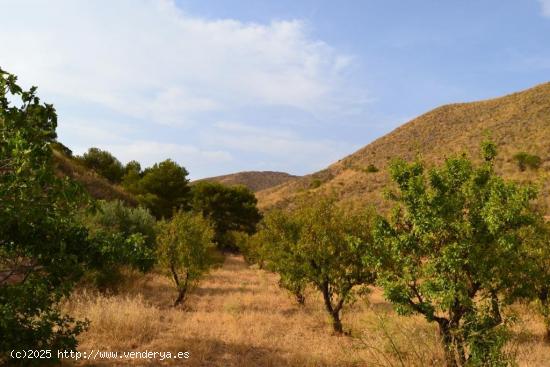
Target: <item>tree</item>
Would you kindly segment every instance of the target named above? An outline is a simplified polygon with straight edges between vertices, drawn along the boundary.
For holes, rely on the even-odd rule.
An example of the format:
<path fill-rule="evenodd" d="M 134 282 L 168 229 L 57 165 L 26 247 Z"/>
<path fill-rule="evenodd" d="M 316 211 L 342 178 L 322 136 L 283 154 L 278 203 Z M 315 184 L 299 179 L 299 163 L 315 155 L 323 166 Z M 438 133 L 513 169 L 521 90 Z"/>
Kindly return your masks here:
<path fill-rule="evenodd" d="M 201 213 L 213 223 L 215 230 L 215 241 L 220 247 L 228 249 L 236 249 L 236 245 L 227 234 L 231 231 L 238 231 L 250 234 L 255 232 L 257 223 L 261 220 L 261 215 L 256 206 L 257 200 L 252 192 L 247 188 L 243 186 L 229 187 L 218 183 L 208 182 L 200 182 L 192 186 L 192 206 L 194 210 Z"/>
<path fill-rule="evenodd" d="M 48 104 L 41 104 L 34 87 L 24 92 L 16 83 L 16 77 L 0 69 L 0 336 L 0 363 L 6 360 L 10 349 L 73 349 L 77 346 L 76 336 L 85 328 L 85 323 L 79 322 L 61 313 L 58 303 L 62 297 L 67 295 L 82 273 L 89 244 L 86 229 L 75 220 L 78 204 L 85 204 L 87 200 L 80 188 L 66 179 L 60 179 L 55 174 L 52 158 L 52 146 L 55 142 L 57 119 L 54 107 Z M 13 106 L 10 102 L 21 103 L 19 107 Z"/>
<path fill-rule="evenodd" d="M 305 297 L 304 292 L 308 282 L 305 266 L 307 260 L 302 255 L 297 246 L 300 239 L 300 233 L 301 227 L 297 220 L 281 211 L 277 210 L 273 210 L 265 216 L 260 225 L 260 231 L 255 235 L 259 236 L 263 243 L 260 248 L 256 250 L 258 258 L 264 257 L 268 262 L 268 268 L 273 271 L 277 272 L 280 276 L 279 285 L 292 293 L 299 305 L 305 304 Z"/>
<path fill-rule="evenodd" d="M 146 205 L 157 218 L 170 218 L 174 210 L 183 209 L 188 209 L 189 205 L 189 199 L 190 190 L 187 177 L 188 173 L 186 169 L 169 159 L 162 162 L 157 163 L 143 172 L 143 176 L 138 185 L 138 197 L 143 204 Z"/>
<path fill-rule="evenodd" d="M 525 152 L 519 152 L 513 156 L 513 159 L 515 159 L 517 163 L 519 168 L 522 172 L 526 170 L 528 168 L 534 169 L 538 169 L 540 166 L 542 162 L 541 158 L 539 156 L 530 154 Z"/>
<path fill-rule="evenodd" d="M 376 274 L 367 267 L 363 266 L 362 257 L 372 250 L 371 229 L 371 215 L 367 212 L 346 211 L 336 205 L 334 199 L 314 198 L 315 200 L 304 200 L 293 213 L 270 216 L 264 228 L 270 246 L 271 258 L 275 269 L 280 272 L 283 283 L 288 281 L 291 285 L 310 284 L 322 293 L 325 307 L 331 318 L 334 332 L 342 333 L 341 311 L 346 303 L 352 302 L 357 291 L 366 291 L 365 286 L 373 283 Z"/>
<path fill-rule="evenodd" d="M 493 165 L 496 149 L 492 143 L 483 143 L 484 162 L 477 167 L 464 156 L 448 158 L 442 166 L 426 171 L 422 163 L 416 162 L 409 164 L 401 160 L 394 161 L 389 168 L 399 193 L 389 196 L 398 203 L 390 219 L 379 218 L 374 233 L 376 245 L 380 255 L 378 259 L 366 259 L 365 263 L 371 267 L 376 262 L 379 275 L 378 284 L 384 288 L 385 295 L 401 314 L 417 313 L 438 324 L 445 352 L 447 366 L 482 365 L 507 365 L 506 357 L 501 351 L 505 341 L 505 321 L 500 310 L 508 303 L 513 301 L 514 297 L 502 297 L 509 291 L 517 288 L 523 280 L 521 232 L 533 224 L 538 214 L 531 208 L 530 201 L 536 197 L 535 189 L 505 181 L 494 172 Z"/>
<path fill-rule="evenodd" d="M 521 234 L 524 245 L 523 250 L 522 260 L 519 265 L 523 270 L 522 278 L 518 285 L 518 288 L 511 290 L 513 295 L 528 300 L 535 300 L 536 305 L 543 317 L 546 329 L 545 340 L 550 343 L 550 224 L 544 222 L 541 217 L 536 224 L 525 229 Z"/>
<path fill-rule="evenodd" d="M 120 161 L 109 152 L 93 147 L 85 153 L 77 158 L 85 167 L 92 169 L 102 176 L 106 178 L 113 183 L 120 183 L 124 174 L 124 168 Z"/>
<path fill-rule="evenodd" d="M 188 291 L 208 269 L 210 263 L 209 254 L 209 250 L 213 243 L 214 232 L 209 222 L 200 215 L 189 212 L 178 211 L 171 220 L 161 224 L 159 234 L 157 238 L 158 244 L 158 256 L 160 264 L 166 267 L 170 272 L 178 291 L 178 295 L 175 301 L 174 306 L 182 304 Z"/>

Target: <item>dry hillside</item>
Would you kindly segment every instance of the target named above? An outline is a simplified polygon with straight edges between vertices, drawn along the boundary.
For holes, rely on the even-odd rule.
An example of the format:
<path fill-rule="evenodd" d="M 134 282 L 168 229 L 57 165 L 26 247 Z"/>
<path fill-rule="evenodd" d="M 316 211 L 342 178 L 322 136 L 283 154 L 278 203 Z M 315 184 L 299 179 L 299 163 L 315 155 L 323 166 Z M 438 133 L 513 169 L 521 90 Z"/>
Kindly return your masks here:
<path fill-rule="evenodd" d="M 246 172 L 240 172 L 226 175 L 207 178 L 195 181 L 195 182 L 206 181 L 218 182 L 219 183 L 231 186 L 238 185 L 243 185 L 255 192 L 273 187 L 295 179 L 299 176 L 294 176 L 284 172 L 262 171 L 248 171 Z"/>
<path fill-rule="evenodd" d="M 58 150 L 54 150 L 54 162 L 56 166 L 57 175 L 69 177 L 80 184 L 95 199 L 112 200 L 118 199 L 123 201 L 132 206 L 137 205 L 137 201 L 132 195 L 128 193 L 121 187 L 113 184 L 93 171 L 78 164 L 75 160 Z"/>
<path fill-rule="evenodd" d="M 498 144 L 499 154 L 496 164 L 497 171 L 509 178 L 520 181 L 530 180 L 540 184 L 543 200 L 550 208 L 550 184 L 548 178 L 550 170 L 550 83 L 545 83 L 524 91 L 499 98 L 477 102 L 446 105 L 435 109 L 412 120 L 350 155 L 333 164 L 324 170 L 258 193 L 259 205 L 265 209 L 276 206 L 284 206 L 300 193 L 305 192 L 323 193 L 334 192 L 345 202 L 372 203 L 384 208 L 388 207 L 382 194 L 389 182 L 387 171 L 388 162 L 396 156 L 411 160 L 420 155 L 423 161 L 429 164 L 433 164 L 452 154 L 465 152 L 475 159 L 479 159 L 479 148 L 481 141 L 488 137 Z M 542 157 L 542 166 L 538 169 L 521 172 L 512 157 L 521 150 Z M 369 172 L 368 165 L 372 165 L 379 171 Z"/>

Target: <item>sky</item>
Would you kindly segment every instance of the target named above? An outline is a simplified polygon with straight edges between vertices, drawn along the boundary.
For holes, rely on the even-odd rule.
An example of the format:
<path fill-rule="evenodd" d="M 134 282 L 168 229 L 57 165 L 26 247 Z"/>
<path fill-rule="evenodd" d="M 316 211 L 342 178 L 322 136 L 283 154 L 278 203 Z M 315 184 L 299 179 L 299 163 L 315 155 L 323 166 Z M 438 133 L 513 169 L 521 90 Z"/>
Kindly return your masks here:
<path fill-rule="evenodd" d="M 187 168 L 192 179 L 248 170 L 275 170 L 301 175 L 322 169 L 422 113 L 443 104 L 492 98 L 550 81 L 550 0 L 359 0 L 355 1 L 289 0 L 268 1 L 258 0 L 93 0 L 0 0 L 0 68 L 17 75 L 23 88 L 35 85 L 42 100 L 55 106 L 59 116 L 58 139 L 79 155 L 92 146 L 110 151 L 124 163 L 138 159 L 144 168 L 169 157 Z"/>

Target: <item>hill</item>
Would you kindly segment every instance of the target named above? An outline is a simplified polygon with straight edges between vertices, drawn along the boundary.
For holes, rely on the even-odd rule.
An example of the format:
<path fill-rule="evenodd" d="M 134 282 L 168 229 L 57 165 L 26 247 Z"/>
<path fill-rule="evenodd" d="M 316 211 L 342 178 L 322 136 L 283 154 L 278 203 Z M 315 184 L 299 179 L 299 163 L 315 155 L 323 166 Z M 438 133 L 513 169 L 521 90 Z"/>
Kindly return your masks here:
<path fill-rule="evenodd" d="M 452 104 L 437 108 L 414 119 L 323 170 L 257 193 L 260 207 L 264 209 L 287 206 L 299 194 L 304 192 L 321 193 L 333 192 L 345 203 L 374 204 L 383 209 L 389 204 L 383 199 L 383 191 L 389 186 L 389 177 L 386 169 L 390 160 L 396 157 L 412 160 L 419 156 L 428 166 L 439 162 L 450 155 L 465 152 L 472 158 L 479 160 L 479 145 L 487 136 L 498 145 L 499 153 L 496 163 L 496 170 L 508 178 L 524 182 L 532 181 L 540 184 L 543 201 L 550 208 L 550 184 L 548 179 L 550 170 L 550 83 L 545 83 L 524 91 L 498 98 L 476 102 Z M 521 171 L 512 156 L 521 151 L 537 155 L 542 159 L 539 169 Z"/>
<path fill-rule="evenodd" d="M 132 195 L 128 193 L 121 187 L 113 184 L 95 172 L 82 166 L 73 158 L 64 151 L 63 147 L 60 143 L 54 150 L 54 163 L 56 167 L 57 174 L 60 176 L 67 176 L 74 180 L 83 186 L 93 198 L 97 199 L 110 200 L 118 199 L 123 201 L 132 206 L 137 206 L 137 201 Z"/>
<path fill-rule="evenodd" d="M 209 181 L 216 182 L 230 186 L 239 185 L 243 185 L 255 192 L 273 187 L 293 180 L 300 176 L 294 176 L 284 172 L 262 171 L 248 171 L 246 172 L 241 172 L 225 175 L 207 178 L 194 181 L 194 182 Z"/>

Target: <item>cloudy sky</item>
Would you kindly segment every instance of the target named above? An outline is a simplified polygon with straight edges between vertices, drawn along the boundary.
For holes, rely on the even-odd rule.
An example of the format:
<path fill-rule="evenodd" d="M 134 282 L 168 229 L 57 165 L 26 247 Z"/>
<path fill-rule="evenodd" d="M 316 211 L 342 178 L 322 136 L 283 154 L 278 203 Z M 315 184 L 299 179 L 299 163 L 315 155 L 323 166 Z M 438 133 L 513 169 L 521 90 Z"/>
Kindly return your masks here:
<path fill-rule="evenodd" d="M 146 0 L 35 0 L 0 0 L 0 67 L 19 76 L 22 86 L 38 85 L 41 98 L 57 107 L 59 118 L 58 139 L 78 154 L 93 146 L 112 151 L 123 163 L 135 158 L 145 166 L 170 157 L 189 169 L 191 179 L 245 170 L 279 170 L 297 174 L 311 173 L 350 153 L 415 116 L 441 104 L 494 97 L 550 80 L 550 0 L 399 0 L 322 1 L 318 0 L 200 0 L 160 1 Z"/>

